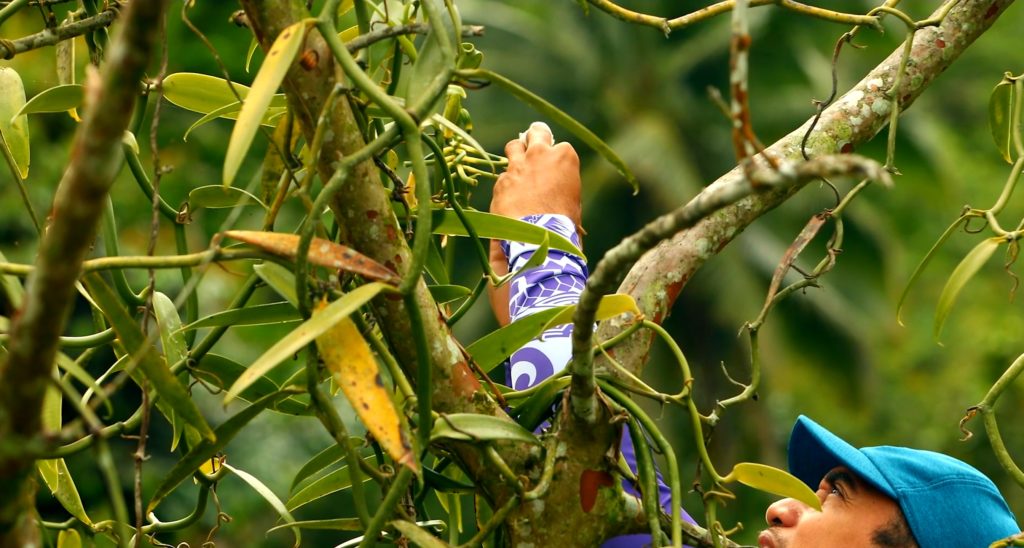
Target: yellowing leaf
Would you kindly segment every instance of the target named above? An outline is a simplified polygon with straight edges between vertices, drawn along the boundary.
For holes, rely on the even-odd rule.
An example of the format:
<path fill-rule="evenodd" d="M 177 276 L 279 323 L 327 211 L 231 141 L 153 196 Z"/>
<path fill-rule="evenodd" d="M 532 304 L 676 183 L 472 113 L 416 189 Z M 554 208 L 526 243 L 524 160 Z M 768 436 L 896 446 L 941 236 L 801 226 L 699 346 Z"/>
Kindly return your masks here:
<path fill-rule="evenodd" d="M 359 36 L 359 30 L 357 25 L 355 25 L 350 27 L 339 33 L 339 37 L 342 42 L 347 42 Z"/>
<path fill-rule="evenodd" d="M 604 296 L 601 301 L 595 316 L 595 321 L 602 321 L 628 312 L 639 316 L 641 313 L 633 297 L 627 294 L 614 294 Z M 576 307 L 574 305 L 567 308 L 550 320 L 543 330 L 544 332 L 554 326 L 572 322 Z"/>
<path fill-rule="evenodd" d="M 757 463 L 739 463 L 725 479 L 726 482 L 735 481 L 762 491 L 797 500 L 820 512 L 822 507 L 818 496 L 804 483 L 784 470 Z"/>
<path fill-rule="evenodd" d="M 76 529 L 67 529 L 65 530 L 61 530 L 58 536 L 57 543 L 57 548 L 82 548 L 82 541 L 80 535 Z"/>
<path fill-rule="evenodd" d="M 223 464 L 225 463 L 226 459 L 220 456 L 212 456 L 201 464 L 198 469 L 201 472 L 206 475 L 212 475 L 219 471 Z"/>
<path fill-rule="evenodd" d="M 18 114 L 26 104 L 25 93 L 21 77 L 15 70 L 7 67 L 0 67 L 0 134 L 9 154 L 5 155 L 19 174 L 22 179 L 27 178 L 30 164 L 29 137 L 29 129 L 27 123 L 27 116 Z"/>
<path fill-rule="evenodd" d="M 309 21 L 300 21 L 284 29 L 277 38 L 271 48 L 253 83 L 252 89 L 245 99 L 236 124 L 229 141 L 224 163 L 223 182 L 224 186 L 230 186 L 276 92 L 293 62 L 303 42 Z"/>
<path fill-rule="evenodd" d="M 334 326 L 338 322 L 352 313 L 379 293 L 386 286 L 378 282 L 374 282 L 359 287 L 324 308 L 275 344 L 245 370 L 230 388 L 225 397 L 224 404 L 228 403 L 243 391 L 275 367 Z"/>
<path fill-rule="evenodd" d="M 322 360 L 368 430 L 395 461 L 418 472 L 418 468 L 408 436 L 403 427 L 400 416 L 380 375 L 377 362 L 369 346 L 352 320 L 346 317 L 315 339 Z M 314 316 L 328 305 L 322 302 Z"/>
<path fill-rule="evenodd" d="M 1001 237 L 986 238 L 970 251 L 954 270 L 942 291 L 936 309 L 936 314 L 933 333 L 936 340 L 939 340 L 943 326 L 959 293 L 967 283 L 989 259 L 1001 243 L 1007 241 Z"/>
<path fill-rule="evenodd" d="M 314 238 L 311 243 L 307 259 L 312 264 L 332 269 L 343 270 L 361 275 L 366 278 L 396 285 L 401 281 L 400 277 L 389 268 L 360 253 L 345 246 L 319 238 Z M 293 259 L 296 257 L 300 237 L 296 235 L 270 232 L 230 230 L 224 232 L 225 236 L 253 245 L 271 253 Z"/>
<path fill-rule="evenodd" d="M 411 170 L 407 179 L 404 191 L 406 202 L 411 209 L 418 209 L 418 201 L 416 197 L 416 182 L 414 174 Z"/>

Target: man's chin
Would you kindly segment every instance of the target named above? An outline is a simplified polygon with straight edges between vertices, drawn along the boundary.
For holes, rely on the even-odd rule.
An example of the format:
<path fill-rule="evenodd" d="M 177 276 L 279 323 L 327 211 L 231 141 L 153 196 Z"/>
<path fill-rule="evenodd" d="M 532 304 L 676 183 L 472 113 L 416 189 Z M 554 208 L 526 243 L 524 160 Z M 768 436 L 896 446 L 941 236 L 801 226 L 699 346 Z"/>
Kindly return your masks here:
<path fill-rule="evenodd" d="M 786 543 L 771 529 L 766 529 L 761 532 L 758 538 L 758 548 L 786 548 Z"/>

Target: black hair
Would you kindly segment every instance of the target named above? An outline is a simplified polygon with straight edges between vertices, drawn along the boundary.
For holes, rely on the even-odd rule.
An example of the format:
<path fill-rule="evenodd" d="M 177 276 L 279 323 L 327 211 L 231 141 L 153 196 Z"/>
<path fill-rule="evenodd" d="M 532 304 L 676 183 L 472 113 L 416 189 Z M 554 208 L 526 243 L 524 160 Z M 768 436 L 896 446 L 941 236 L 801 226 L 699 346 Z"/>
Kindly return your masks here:
<path fill-rule="evenodd" d="M 894 517 L 874 531 L 871 538 L 874 547 L 881 548 L 918 548 L 916 541 L 910 530 L 905 518 L 900 511 L 898 515 Z"/>

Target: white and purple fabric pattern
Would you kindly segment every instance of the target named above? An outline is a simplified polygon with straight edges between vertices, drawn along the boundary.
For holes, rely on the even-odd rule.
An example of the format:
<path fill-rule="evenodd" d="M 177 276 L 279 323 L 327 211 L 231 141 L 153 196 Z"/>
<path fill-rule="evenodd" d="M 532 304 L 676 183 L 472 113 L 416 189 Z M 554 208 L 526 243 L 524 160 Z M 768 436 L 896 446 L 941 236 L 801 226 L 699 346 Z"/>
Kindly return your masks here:
<path fill-rule="evenodd" d="M 512 321 L 550 308 L 577 303 L 589 274 L 586 263 L 582 257 L 559 250 L 550 249 L 546 260 L 539 266 L 517 274 L 510 283 L 509 312 Z M 567 324 L 545 331 L 541 338 L 531 341 L 513 353 L 506 368 L 506 383 L 517 391 L 532 387 L 564 369 L 571 357 L 572 324 Z M 581 244 L 574 224 L 567 216 L 550 214 L 524 216 L 522 220 L 542 227 L 568 239 L 577 247 Z M 539 245 L 502 241 L 501 246 L 507 256 L 509 272 L 517 272 L 528 262 Z M 606 548 L 624 548 L 650 545 L 650 535 L 629 535 L 610 539 L 602 545 Z M 627 429 L 623 429 L 621 451 L 631 470 L 636 471 L 636 460 L 633 445 Z M 669 489 L 658 472 L 659 500 L 665 511 L 669 511 L 670 497 Z M 624 480 L 623 487 L 629 494 L 640 496 L 633 486 Z M 684 510 L 683 519 L 695 523 Z"/>

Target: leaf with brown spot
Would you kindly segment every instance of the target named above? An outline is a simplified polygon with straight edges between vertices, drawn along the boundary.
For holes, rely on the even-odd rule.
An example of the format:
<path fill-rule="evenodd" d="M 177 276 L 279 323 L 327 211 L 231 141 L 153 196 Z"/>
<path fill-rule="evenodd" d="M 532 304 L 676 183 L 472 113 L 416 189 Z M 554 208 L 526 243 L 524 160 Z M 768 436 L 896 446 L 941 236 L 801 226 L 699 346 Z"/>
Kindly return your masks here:
<path fill-rule="evenodd" d="M 353 321 L 347 316 L 315 339 L 322 360 L 368 430 L 394 460 L 418 473 L 419 467 L 399 413 L 381 379 L 377 362 L 370 347 Z M 321 302 L 315 314 L 327 306 L 326 302 Z"/>
<path fill-rule="evenodd" d="M 393 270 L 350 248 L 324 239 L 314 238 L 310 246 L 307 260 L 312 264 L 323 267 L 355 273 L 369 279 L 394 285 L 398 285 L 402 279 Z M 293 234 L 286 234 L 270 232 L 235 230 L 230 230 L 223 233 L 229 237 L 253 245 L 270 253 L 292 259 L 296 257 L 300 236 Z"/>

